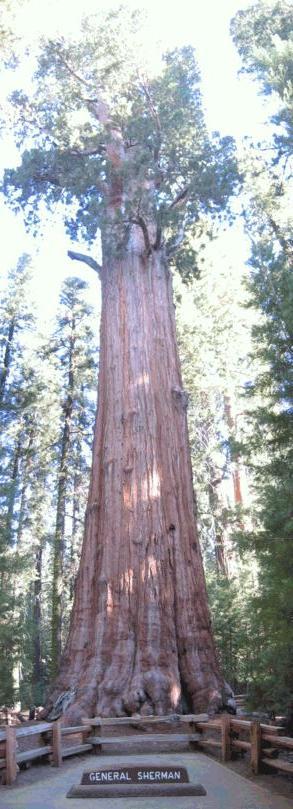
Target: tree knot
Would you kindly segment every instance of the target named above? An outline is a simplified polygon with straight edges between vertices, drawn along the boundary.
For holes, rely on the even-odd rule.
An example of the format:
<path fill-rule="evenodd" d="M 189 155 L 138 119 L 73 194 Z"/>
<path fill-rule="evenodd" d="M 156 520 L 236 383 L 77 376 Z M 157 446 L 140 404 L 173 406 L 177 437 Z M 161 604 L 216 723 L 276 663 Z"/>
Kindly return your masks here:
<path fill-rule="evenodd" d="M 175 403 L 176 408 L 180 410 L 187 410 L 188 404 L 189 394 L 184 390 L 178 386 L 173 386 L 171 389 L 172 396 Z"/>

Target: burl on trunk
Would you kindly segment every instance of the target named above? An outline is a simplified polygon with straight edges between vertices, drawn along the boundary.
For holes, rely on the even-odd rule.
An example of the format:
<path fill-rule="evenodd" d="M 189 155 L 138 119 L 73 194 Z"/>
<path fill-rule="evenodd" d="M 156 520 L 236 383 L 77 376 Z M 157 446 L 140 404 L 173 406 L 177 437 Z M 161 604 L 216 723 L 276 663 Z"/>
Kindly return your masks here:
<path fill-rule="evenodd" d="M 187 393 L 183 390 L 176 340 L 172 282 L 162 247 L 152 250 L 148 258 L 139 238 L 130 241 L 123 257 L 102 268 L 101 350 L 98 405 L 93 455 L 93 463 L 84 539 L 70 630 L 59 676 L 51 696 L 51 705 L 62 691 L 70 691 L 66 719 L 75 721 L 83 715 L 164 714 L 185 709 L 197 711 L 220 701 L 222 679 L 219 673 L 211 628 L 201 556 L 195 523 L 191 468 L 187 429 Z"/>

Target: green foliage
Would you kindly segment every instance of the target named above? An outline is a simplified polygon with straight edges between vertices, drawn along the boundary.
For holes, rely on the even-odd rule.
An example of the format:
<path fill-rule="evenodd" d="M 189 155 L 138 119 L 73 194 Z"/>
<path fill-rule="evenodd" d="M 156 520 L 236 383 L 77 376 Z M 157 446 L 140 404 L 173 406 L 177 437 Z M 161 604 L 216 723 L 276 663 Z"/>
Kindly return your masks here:
<path fill-rule="evenodd" d="M 192 49 L 187 47 L 165 55 L 160 74 L 146 79 L 144 67 L 138 60 L 138 17 L 122 9 L 115 14 L 99 15 L 85 21 L 81 39 L 74 42 L 57 41 L 43 44 L 32 95 L 28 97 L 20 90 L 12 99 L 18 120 L 18 141 L 27 145 L 19 168 L 5 172 L 4 190 L 15 209 L 26 209 L 26 222 L 36 227 L 40 202 L 44 200 L 51 211 L 58 202 L 63 202 L 67 228 L 74 239 L 79 235 L 92 242 L 101 227 L 104 247 L 108 251 L 121 249 L 132 222 L 138 218 L 157 225 L 158 232 L 163 233 L 168 249 L 174 251 L 179 232 L 194 226 L 207 211 L 213 217 L 220 216 L 239 180 L 235 160 L 234 144 L 232 138 L 209 137 L 204 123 L 199 84 L 199 74 Z M 115 183 L 123 190 L 123 204 L 116 211 L 116 220 L 108 219 L 108 194 L 115 175 Z M 121 164 L 114 169 L 107 147 L 118 140 L 124 156 Z M 187 275 L 191 268 L 190 259 L 185 269 L 182 256 L 179 264 Z M 111 245 L 106 237 L 111 224 Z M 108 111 L 106 122 L 104 112 L 105 104 Z M 181 205 L 181 194 L 185 203 Z"/>
<path fill-rule="evenodd" d="M 293 135 L 292 126 L 293 104 L 293 13 L 292 4 L 286 0 L 272 4 L 261 0 L 247 10 L 239 11 L 232 22 L 231 31 L 235 43 L 243 60 L 243 71 L 253 75 L 260 81 L 262 90 L 265 95 L 273 95 L 278 101 L 279 110 L 272 120 L 278 127 L 275 137 L 275 142 L 277 149 L 277 158 L 283 154 L 292 155 L 292 143 Z M 282 127 L 287 134 L 282 133 Z"/>
<path fill-rule="evenodd" d="M 27 225 L 38 229 L 43 203 L 53 212 L 61 203 L 69 234 L 93 242 L 100 227 L 106 256 L 123 250 L 131 224 L 139 216 L 162 236 L 170 262 L 175 262 L 180 278 L 176 280 L 177 318 L 184 379 L 190 394 L 189 423 L 199 523 L 214 629 L 225 676 L 235 687 L 249 685 L 252 705 L 282 709 L 290 700 L 292 677 L 292 600 L 289 546 L 292 529 L 292 445 L 290 432 L 292 416 L 292 280 L 289 269 L 292 246 L 286 209 L 289 195 L 288 153 L 292 136 L 291 53 L 291 12 L 289 3 L 271 5 L 261 2 L 238 14 L 232 24 L 233 37 L 245 61 L 244 69 L 260 80 L 263 92 L 279 99 L 274 147 L 246 148 L 239 173 L 236 168 L 233 140 L 215 135 L 210 139 L 205 127 L 200 94 L 200 78 L 193 51 L 188 47 L 165 54 L 160 73 L 147 76 L 139 48 L 140 17 L 125 10 L 97 15 L 85 21 L 81 39 L 74 41 L 43 42 L 30 96 L 20 90 L 11 97 L 16 123 L 16 139 L 23 149 L 20 167 L 5 172 L 4 189 L 13 207 L 26 211 Z M 13 321 L 13 336 L 4 370 L 4 404 L 1 414 L 4 465 L 0 485 L 0 570 L 4 619 L 0 634 L 5 688 L 0 698 L 9 702 L 16 695 L 12 671 L 20 660 L 25 674 L 20 688 L 24 701 L 41 699 L 51 663 L 52 594 L 57 573 L 62 585 L 62 634 L 66 634 L 78 562 L 90 460 L 95 364 L 90 315 L 83 298 L 84 284 L 70 278 L 63 289 L 58 325 L 48 347 L 22 362 L 22 332 L 27 326 L 20 267 L 14 293 L 7 297 L 1 341 L 3 358 L 9 341 L 8 324 Z M 217 224 L 233 190 L 245 175 L 245 225 L 252 242 L 249 294 L 241 285 L 242 268 L 231 268 L 219 251 Z M 254 496 L 249 519 L 234 506 L 233 475 L 238 471 L 240 446 L 253 482 Z M 109 225 L 108 196 L 114 180 L 124 199 Z M 123 162 L 114 169 L 108 149 L 118 138 L 123 154 Z M 248 378 L 247 415 L 239 391 Z M 101 119 L 101 102 L 110 110 L 106 123 Z M 253 356 L 247 357 L 251 329 L 254 343 Z M 226 401 L 235 405 L 232 427 Z M 192 318 L 185 317 L 184 306 L 189 304 Z M 248 294 L 252 306 L 243 308 Z M 76 338 L 72 351 L 73 319 Z"/>
<path fill-rule="evenodd" d="M 242 547 L 253 546 L 259 563 L 259 583 L 260 591 L 256 614 L 263 639 L 263 653 L 258 674 L 258 688 L 256 696 L 262 691 L 262 699 L 275 707 L 285 707 L 289 700 L 293 668 L 291 631 L 293 610 L 292 564 L 290 551 L 293 530 L 292 509 L 293 450 L 292 445 L 292 417 L 293 407 L 292 384 L 293 331 L 292 308 L 293 287 L 291 273 L 285 257 L 279 252 L 275 257 L 262 241 L 252 259 L 254 272 L 251 287 L 254 304 L 264 312 L 263 322 L 254 330 L 254 361 L 263 366 L 249 392 L 250 404 L 249 419 L 250 431 L 245 445 L 246 457 L 254 476 L 255 502 L 253 513 L 254 531 L 241 538 Z"/>
<path fill-rule="evenodd" d="M 254 685 L 258 680 L 261 655 L 261 645 L 259 635 L 256 631 L 255 616 L 256 605 L 255 590 L 256 578 L 252 558 L 248 565 L 238 566 L 237 575 L 231 578 L 218 572 L 208 565 L 206 569 L 206 579 L 214 632 L 222 670 L 225 678 L 236 692 L 247 688 L 250 693 Z"/>
<path fill-rule="evenodd" d="M 53 541 L 52 601 L 51 634 L 51 672 L 55 675 L 61 650 L 62 642 L 67 632 L 67 625 L 72 603 L 75 576 L 77 571 L 77 559 L 80 547 L 87 486 L 83 486 L 83 477 L 88 485 L 90 454 L 95 406 L 92 396 L 96 380 L 95 343 L 90 319 L 92 310 L 84 299 L 84 292 L 87 285 L 79 278 L 67 278 L 63 285 L 60 298 L 60 310 L 58 314 L 57 327 L 49 349 L 61 371 L 61 381 L 63 392 L 62 407 L 60 411 L 59 434 L 56 450 L 56 511 Z"/>
<path fill-rule="evenodd" d="M 1 436 L 0 509 L 0 606 L 1 612 L 0 645 L 0 703 L 12 704 L 20 699 L 25 706 L 42 703 L 48 679 L 51 650 L 50 624 L 51 614 L 53 540 L 56 523 L 56 493 L 58 489 L 64 408 L 68 391 L 68 373 L 73 373 L 75 379 L 72 426 L 68 456 L 66 500 L 64 563 L 62 587 L 63 593 L 63 633 L 67 632 L 67 622 L 73 595 L 82 531 L 82 527 L 88 481 L 93 424 L 96 381 L 96 346 L 93 337 L 90 308 L 84 299 L 86 285 L 77 278 L 69 279 L 63 289 L 58 327 L 49 342 L 36 333 L 32 315 L 33 305 L 29 297 L 29 257 L 21 257 L 16 269 L 9 273 L 8 284 L 2 303 L 1 334 L 2 373 L 0 418 Z M 70 312 L 74 314 L 76 334 L 75 354 L 68 369 L 68 348 L 70 340 Z"/>
<path fill-rule="evenodd" d="M 17 63 L 17 53 L 19 45 L 19 39 L 15 32 L 15 19 L 19 8 L 24 4 L 24 0 L 0 0 L 0 42 L 1 56 L 7 66 L 15 66 Z"/>
<path fill-rule="evenodd" d="M 241 440 L 243 428 L 241 414 L 243 407 L 241 396 L 243 385 L 249 374 L 249 360 L 247 355 L 249 348 L 252 322 L 255 318 L 254 313 L 243 307 L 248 295 L 243 286 L 243 267 L 241 261 L 232 260 L 226 255 L 225 236 L 222 232 L 211 242 L 200 235 L 202 258 L 200 269 L 200 277 L 186 287 L 176 275 L 175 289 L 177 330 L 184 384 L 189 394 L 188 421 L 195 489 L 197 497 L 197 513 L 202 546 L 207 561 L 213 559 L 215 567 L 220 562 L 221 546 L 223 542 L 223 563 L 229 567 L 228 560 L 224 558 L 231 552 L 233 557 L 233 536 L 239 515 L 235 513 L 235 498 L 233 476 L 237 471 L 237 458 L 231 451 L 229 439 L 232 434 L 234 439 Z M 233 411 L 232 426 L 228 422 L 229 407 Z M 196 241 L 193 248 L 198 252 Z M 242 479 L 245 471 L 241 471 Z"/>
<path fill-rule="evenodd" d="M 1 303 L 1 331 L 0 336 L 1 358 L 0 389 L 0 456 L 1 460 L 0 483 L 0 565 L 1 593 L 0 597 L 1 617 L 0 642 L 0 701 L 12 702 L 15 687 L 13 672 L 17 663 L 22 633 L 22 625 L 21 614 L 22 598 L 21 588 L 16 587 L 16 581 L 27 569 L 27 553 L 17 548 L 21 494 L 20 477 L 20 469 L 25 466 L 27 457 L 28 424 L 30 419 L 31 407 L 35 405 L 35 392 L 32 384 L 28 391 L 27 384 L 32 370 L 26 357 L 22 357 L 21 346 L 22 334 L 25 329 L 29 329 L 30 313 L 31 309 L 28 291 L 30 279 L 30 257 L 24 254 L 19 260 L 16 268 L 10 271 L 6 293 Z"/>
<path fill-rule="evenodd" d="M 251 697 L 252 702 L 283 709 L 291 702 L 293 677 L 292 634 L 293 592 L 290 548 L 292 541 L 292 490 L 293 468 L 292 433 L 293 391 L 293 326 L 292 309 L 293 297 L 290 205 L 291 183 L 288 160 L 292 127 L 292 8 L 289 3 L 277 4 L 273 7 L 261 2 L 236 16 L 233 26 L 235 40 L 241 54 L 246 60 L 246 68 L 260 79 L 264 93 L 275 93 L 281 110 L 274 120 L 286 128 L 285 138 L 276 130 L 275 149 L 268 152 L 266 161 L 262 151 L 249 149 L 244 158 L 246 205 L 245 224 L 252 241 L 249 285 L 250 303 L 260 314 L 259 323 L 254 326 L 252 360 L 255 379 L 247 388 L 247 433 L 243 451 L 253 477 L 254 501 L 251 530 L 239 535 L 239 547 L 242 554 L 254 550 L 259 568 L 259 590 L 254 602 L 255 627 L 260 639 L 261 651 L 255 671 Z M 285 161 L 280 161 L 281 156 L 287 156 Z"/>

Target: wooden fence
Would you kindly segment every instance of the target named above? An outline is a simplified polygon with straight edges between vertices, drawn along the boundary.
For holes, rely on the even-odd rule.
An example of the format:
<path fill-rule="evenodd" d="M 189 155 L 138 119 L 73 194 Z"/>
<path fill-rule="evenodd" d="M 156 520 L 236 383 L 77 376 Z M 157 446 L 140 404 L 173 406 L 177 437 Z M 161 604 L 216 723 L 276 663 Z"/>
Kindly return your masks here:
<path fill-rule="evenodd" d="M 38 723 L 28 726 L 7 726 L 0 731 L 0 769 L 4 770 L 4 783 L 11 785 L 16 779 L 19 764 L 42 758 L 59 767 L 65 757 L 94 750 L 96 752 L 100 751 L 104 745 L 110 744 L 129 745 L 132 741 L 136 744 L 147 743 L 149 752 L 153 742 L 164 742 L 189 743 L 193 750 L 203 749 L 210 752 L 217 750 L 223 762 L 229 761 L 234 752 L 249 752 L 252 772 L 257 776 L 263 765 L 292 774 L 293 770 L 293 763 L 278 757 L 280 751 L 293 751 L 293 738 L 282 735 L 282 728 L 264 724 L 257 721 L 241 720 L 226 714 L 213 720 L 205 715 L 184 715 L 173 717 L 129 717 L 105 719 L 104 718 L 84 719 L 82 726 L 62 727 L 60 720 L 53 723 Z M 30 749 L 21 750 L 21 740 L 38 735 L 38 746 Z M 79 736 L 79 741 L 73 745 L 69 738 L 69 745 L 64 744 L 65 737 Z M 131 735 L 120 735 L 128 724 L 131 729 Z M 152 730 L 145 732 L 149 724 Z M 140 728 L 144 731 L 143 735 L 139 735 Z"/>
<path fill-rule="evenodd" d="M 289 752 L 293 750 L 293 738 L 282 735 L 283 727 L 263 724 L 256 720 L 252 721 L 238 719 L 225 714 L 221 718 L 207 722 L 199 722 L 196 726 L 202 731 L 202 736 L 198 746 L 205 748 L 218 748 L 221 753 L 221 758 L 223 762 L 231 760 L 233 752 L 243 751 L 250 753 L 250 764 L 252 772 L 257 775 L 264 765 L 283 772 L 293 774 L 293 762 L 278 757 L 280 751 L 285 750 Z"/>
<path fill-rule="evenodd" d="M 28 726 L 6 726 L 0 733 L 0 769 L 4 770 L 4 781 L 6 785 L 11 785 L 16 779 L 19 764 L 29 762 L 43 757 L 55 766 L 60 766 L 64 757 L 92 750 L 92 743 L 87 740 L 92 726 L 62 727 L 60 720 L 53 723 L 38 723 Z M 27 739 L 33 736 L 39 736 L 38 746 L 29 749 L 21 750 L 19 743 L 22 739 Z M 67 736 L 78 735 L 82 737 L 82 743 L 66 746 L 62 744 L 62 739 Z"/>

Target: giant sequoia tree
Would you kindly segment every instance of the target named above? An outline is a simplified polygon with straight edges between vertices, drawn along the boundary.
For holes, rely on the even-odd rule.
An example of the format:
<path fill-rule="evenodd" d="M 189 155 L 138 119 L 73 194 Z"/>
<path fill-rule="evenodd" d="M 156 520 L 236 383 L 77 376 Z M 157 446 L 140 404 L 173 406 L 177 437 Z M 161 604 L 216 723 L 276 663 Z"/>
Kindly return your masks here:
<path fill-rule="evenodd" d="M 102 292 L 101 343 L 98 407 L 93 453 L 93 464 L 82 553 L 70 629 L 59 673 L 51 693 L 51 705 L 66 691 L 68 721 L 88 712 L 109 715 L 164 713 L 186 706 L 197 710 L 220 702 L 222 685 L 212 636 L 200 550 L 196 529 L 186 420 L 187 394 L 183 389 L 177 350 L 170 266 L 171 256 L 186 277 L 196 264 L 186 241 L 187 230 L 204 228 L 204 222 L 220 215 L 237 180 L 231 139 L 209 138 L 204 125 L 199 88 L 199 77 L 192 50 L 187 48 L 166 55 L 160 75 L 148 79 L 137 63 L 136 16 L 121 12 L 85 21 L 79 42 L 50 42 L 43 46 L 36 78 L 36 92 L 32 99 L 19 92 L 13 99 L 20 112 L 19 137 L 34 135 L 34 147 L 23 152 L 20 168 L 6 172 L 6 191 L 17 205 L 26 206 L 29 222 L 36 222 L 38 202 L 43 198 L 51 208 L 59 201 L 71 206 L 65 220 L 71 235 L 81 234 L 91 243 L 100 228 L 102 244 L 102 267 L 89 260 L 100 273 Z"/>

